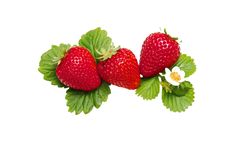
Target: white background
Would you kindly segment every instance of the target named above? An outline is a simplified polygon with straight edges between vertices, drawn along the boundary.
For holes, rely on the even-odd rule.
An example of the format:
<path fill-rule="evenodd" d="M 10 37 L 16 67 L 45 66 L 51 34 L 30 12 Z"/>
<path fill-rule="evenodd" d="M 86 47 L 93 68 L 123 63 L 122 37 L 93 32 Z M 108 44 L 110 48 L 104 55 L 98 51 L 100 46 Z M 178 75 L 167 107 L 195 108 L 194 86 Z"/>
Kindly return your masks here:
<path fill-rule="evenodd" d="M 58 141 L 69 141 L 92 142 L 96 141 L 109 142 L 132 141 L 139 142 L 143 141 L 150 142 L 162 141 L 171 142 L 179 142 L 218 141 L 235 142 L 235 121 L 234 111 L 235 107 L 234 67 L 235 29 L 234 15 L 235 11 L 233 1 L 223 0 L 207 1 L 203 0 L 191 1 L 161 1 L 155 0 L 131 1 L 123 0 L 113 1 L 109 0 L 105 1 L 101 0 L 92 1 L 86 0 L 63 1 L 59 0 L 52 1 L 46 0 L 0 0 L 0 87 L 0 142 L 23 141 L 27 142 Z M 185 113 L 172 113 L 162 105 L 160 96 L 152 101 L 145 101 L 135 95 L 133 91 L 111 86 L 112 92 L 107 102 L 102 105 L 100 109 L 94 109 L 90 114 L 77 116 L 67 111 L 64 89 L 60 89 L 43 80 L 43 76 L 37 70 L 41 54 L 49 49 L 52 44 L 67 43 L 76 44 L 82 34 L 99 26 L 108 31 L 114 43 L 130 49 L 134 52 L 138 60 L 143 41 L 150 33 L 159 31 L 160 27 L 166 27 L 171 35 L 176 35 L 182 40 L 181 51 L 194 57 L 197 65 L 197 72 L 189 79 L 195 86 L 195 102 Z"/>

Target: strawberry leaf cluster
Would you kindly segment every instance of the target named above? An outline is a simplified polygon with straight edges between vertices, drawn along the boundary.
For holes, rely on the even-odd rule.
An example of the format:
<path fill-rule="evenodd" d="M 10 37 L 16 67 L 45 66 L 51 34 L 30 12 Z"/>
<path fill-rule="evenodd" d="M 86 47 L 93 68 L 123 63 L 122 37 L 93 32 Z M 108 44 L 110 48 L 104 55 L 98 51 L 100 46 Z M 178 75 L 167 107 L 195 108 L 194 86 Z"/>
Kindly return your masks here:
<path fill-rule="evenodd" d="M 111 92 L 109 85 L 110 87 L 110 85 L 104 81 L 103 81 L 101 85 L 96 89 L 92 91 L 87 91 L 75 90 L 71 88 L 70 87 L 66 92 L 66 99 L 69 113 L 70 112 L 75 112 L 75 114 L 79 114 L 82 112 L 85 114 L 89 113 L 93 108 L 93 107 L 98 108 L 101 106 L 102 102 L 106 102 L 108 98 L 108 96 Z M 57 85 L 55 86 L 61 87 L 68 88 L 68 87 L 61 83 L 58 78 L 56 74 L 56 69 L 60 61 L 65 55 L 67 51 L 71 48 L 71 44 L 62 44 L 58 45 L 52 45 L 52 48 L 43 54 L 40 61 L 38 70 L 43 74 L 45 80 L 50 81 L 52 85 Z M 84 47 L 88 49 L 95 58 L 97 60 L 99 56 L 98 52 L 111 46 L 112 46 L 112 42 L 111 38 L 107 36 L 107 32 L 105 30 L 101 30 L 101 28 L 97 28 L 95 29 L 90 31 L 83 35 L 79 41 L 79 45 Z"/>
<path fill-rule="evenodd" d="M 167 82 L 164 77 L 160 75 L 156 75 L 156 76 L 149 78 L 142 78 L 141 81 L 141 86 L 136 90 L 136 94 L 146 100 L 151 100 L 156 98 L 161 91 L 162 93 L 162 101 L 165 107 L 169 109 L 174 112 L 180 112 L 184 111 L 190 106 L 191 106 L 194 101 L 194 90 L 193 85 L 188 81 L 181 82 L 179 86 L 174 86 Z M 196 66 L 193 59 L 189 56 L 185 54 L 181 54 L 179 58 L 176 63 L 172 66 L 172 68 L 177 66 L 178 67 L 185 72 L 185 77 L 188 77 L 193 74 L 196 70 Z"/>

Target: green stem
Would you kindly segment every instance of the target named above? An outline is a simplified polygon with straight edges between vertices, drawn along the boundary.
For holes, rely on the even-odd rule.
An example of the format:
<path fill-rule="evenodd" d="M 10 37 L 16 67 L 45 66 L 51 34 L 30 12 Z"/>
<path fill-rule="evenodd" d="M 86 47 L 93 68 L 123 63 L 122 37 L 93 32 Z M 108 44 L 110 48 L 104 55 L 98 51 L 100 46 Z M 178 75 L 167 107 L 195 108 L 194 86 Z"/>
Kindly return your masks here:
<path fill-rule="evenodd" d="M 172 92 L 172 88 L 170 84 L 168 82 L 164 81 L 163 81 L 160 83 L 162 87 L 166 92 L 170 92 L 171 93 Z"/>

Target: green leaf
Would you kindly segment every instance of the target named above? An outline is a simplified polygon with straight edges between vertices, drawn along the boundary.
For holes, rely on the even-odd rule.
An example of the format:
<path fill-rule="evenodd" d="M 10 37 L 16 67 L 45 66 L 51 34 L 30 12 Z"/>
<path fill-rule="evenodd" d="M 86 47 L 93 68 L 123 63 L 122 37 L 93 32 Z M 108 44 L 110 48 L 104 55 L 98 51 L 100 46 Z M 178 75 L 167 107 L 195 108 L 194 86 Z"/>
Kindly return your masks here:
<path fill-rule="evenodd" d="M 176 66 L 177 66 L 182 70 L 185 72 L 185 77 L 187 77 L 193 74 L 196 70 L 196 66 L 194 62 L 194 59 L 193 59 L 189 56 L 185 54 L 181 54 L 181 55 L 178 60 L 173 67 Z"/>
<path fill-rule="evenodd" d="M 173 89 L 172 92 L 166 92 L 165 89 L 162 89 L 162 99 L 164 106 L 174 112 L 180 112 L 184 111 L 190 106 L 191 106 L 194 101 L 194 91 L 193 87 L 191 83 L 187 81 L 181 83 L 179 88 L 181 88 L 181 90 L 178 92 L 176 92 L 178 91 Z M 184 95 L 178 96 L 180 95 L 176 93 L 182 93 L 183 90 Z M 182 89 L 183 87 L 185 89 Z"/>
<path fill-rule="evenodd" d="M 160 87 L 160 83 L 158 77 L 159 76 L 154 76 L 156 77 L 148 78 L 142 78 L 141 80 L 141 84 L 139 88 L 137 88 L 136 93 L 137 95 L 142 97 L 143 99 L 147 100 L 151 100 L 157 97 L 159 93 Z"/>
<path fill-rule="evenodd" d="M 109 86 L 110 85 L 103 81 L 99 88 L 96 89 L 92 91 L 87 92 L 85 91 L 71 89 L 71 88 L 67 90 L 66 100 L 67 100 L 68 111 L 71 112 L 75 112 L 76 115 L 81 113 L 82 111 L 85 114 L 89 113 L 93 108 L 94 107 L 98 108 L 101 106 L 102 102 L 106 102 L 108 98 L 108 96 L 111 92 Z"/>
<path fill-rule="evenodd" d="M 112 40 L 111 38 L 107 36 L 107 32 L 105 30 L 101 30 L 101 28 L 96 28 L 96 29 L 89 31 L 85 34 L 83 35 L 79 41 L 79 45 L 84 47 L 88 49 L 96 59 L 98 59 L 102 51 L 107 50 L 112 46 Z"/>
<path fill-rule="evenodd" d="M 55 45 L 52 45 L 52 48 L 46 52 L 41 56 L 41 60 L 40 61 L 38 70 L 44 75 L 44 79 L 51 82 L 52 85 L 57 85 L 59 87 L 66 87 L 66 86 L 62 84 L 59 80 L 56 75 L 56 68 L 58 64 L 58 63 L 64 56 L 67 51 L 71 46 L 68 44 L 60 44 L 59 46 Z"/>

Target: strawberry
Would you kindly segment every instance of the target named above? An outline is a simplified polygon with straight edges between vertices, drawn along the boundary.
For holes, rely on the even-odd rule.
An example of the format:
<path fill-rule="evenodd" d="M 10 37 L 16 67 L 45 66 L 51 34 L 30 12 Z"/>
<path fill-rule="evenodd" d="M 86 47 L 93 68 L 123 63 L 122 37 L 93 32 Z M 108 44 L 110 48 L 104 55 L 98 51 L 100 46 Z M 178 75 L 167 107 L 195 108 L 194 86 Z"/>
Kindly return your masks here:
<path fill-rule="evenodd" d="M 129 50 L 125 48 L 120 48 L 122 49 L 116 49 L 116 52 L 114 49 L 114 55 L 109 56 L 108 59 L 105 60 L 98 63 L 98 71 L 102 79 L 111 84 L 115 85 L 129 89 L 135 89 L 139 86 L 140 82 L 140 75 L 137 60 L 132 52 L 132 51 Z M 111 51 L 107 53 L 111 53 L 113 51 Z"/>
<path fill-rule="evenodd" d="M 142 46 L 141 54 L 140 58 L 140 62 L 139 69 L 140 67 L 140 72 L 143 76 L 144 77 L 150 77 L 158 74 L 163 71 L 164 71 L 165 68 L 170 68 L 174 64 L 175 64 L 178 59 L 180 55 L 180 48 L 176 38 L 173 38 L 166 33 L 166 30 L 165 33 L 159 33 L 161 32 L 151 34 L 147 37 Z"/>
<path fill-rule="evenodd" d="M 98 74 L 95 60 L 89 51 L 85 48 L 79 46 L 75 46 L 75 47 L 70 48 L 66 54 L 62 59 L 57 67 L 56 72 L 56 74 L 59 80 L 64 84 L 74 89 L 79 90 L 90 91 L 96 89 L 102 83 Z"/>

